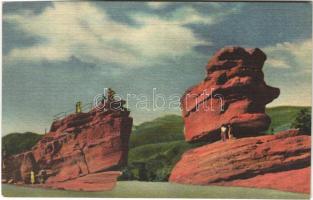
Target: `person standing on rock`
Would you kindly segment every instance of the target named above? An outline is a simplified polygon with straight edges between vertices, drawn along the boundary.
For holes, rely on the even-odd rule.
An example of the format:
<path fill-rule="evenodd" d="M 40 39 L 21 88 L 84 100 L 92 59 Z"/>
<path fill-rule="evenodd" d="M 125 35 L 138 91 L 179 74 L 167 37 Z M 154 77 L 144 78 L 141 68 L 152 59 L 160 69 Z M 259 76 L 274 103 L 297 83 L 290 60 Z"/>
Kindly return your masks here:
<path fill-rule="evenodd" d="M 223 124 L 221 127 L 220 133 L 221 131 L 221 137 L 222 141 L 226 141 L 226 133 L 227 135 L 226 131 L 227 133 L 227 129 L 226 125 Z"/>
<path fill-rule="evenodd" d="M 228 124 L 228 139 L 234 139 L 233 132 L 233 128 L 231 124 Z"/>

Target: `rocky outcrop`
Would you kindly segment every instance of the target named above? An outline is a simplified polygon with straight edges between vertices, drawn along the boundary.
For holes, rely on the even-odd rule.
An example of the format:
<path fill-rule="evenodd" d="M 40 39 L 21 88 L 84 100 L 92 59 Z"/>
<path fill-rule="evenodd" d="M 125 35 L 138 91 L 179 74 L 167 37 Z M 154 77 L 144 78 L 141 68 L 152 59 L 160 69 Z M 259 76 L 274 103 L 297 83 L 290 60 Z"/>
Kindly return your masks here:
<path fill-rule="evenodd" d="M 265 113 L 265 105 L 279 96 L 279 89 L 267 86 L 265 82 L 262 68 L 267 56 L 259 49 L 246 49 L 239 47 L 229 47 L 222 49 L 215 54 L 206 66 L 207 76 L 202 82 L 186 91 L 181 100 L 182 113 L 185 125 L 185 140 L 189 142 L 206 141 L 205 145 L 190 150 L 184 153 L 172 171 L 169 180 L 171 182 L 187 184 L 206 185 L 238 186 L 275 189 L 289 191 L 310 193 L 310 182 L 311 136 L 301 133 L 297 130 L 290 130 L 271 135 L 266 135 L 259 133 L 268 129 L 271 120 Z M 224 124 L 231 124 L 233 129 L 232 134 L 236 137 L 221 142 L 220 128 Z"/>
<path fill-rule="evenodd" d="M 266 188 L 297 192 L 302 192 L 309 193 L 310 189 L 310 181 L 311 137 L 307 135 L 302 135 L 296 130 L 290 130 L 273 135 L 254 137 L 243 138 L 235 140 L 229 140 L 226 142 L 217 142 L 200 147 L 187 151 L 173 169 L 169 181 L 178 183 L 204 185 L 242 186 L 249 187 Z"/>
<path fill-rule="evenodd" d="M 188 89 L 182 97 L 181 102 L 182 113 L 185 124 L 185 137 L 186 141 L 196 141 L 200 140 L 213 141 L 220 139 L 219 130 L 222 124 L 229 123 L 233 125 L 234 133 L 236 137 L 243 137 L 258 133 L 262 131 L 267 130 L 270 124 L 270 119 L 265 113 L 265 105 L 279 96 L 279 89 L 267 86 L 264 80 L 262 69 L 266 56 L 260 49 L 246 49 L 239 47 L 228 47 L 220 50 L 210 60 L 206 68 L 206 78 L 199 84 Z"/>
<path fill-rule="evenodd" d="M 53 122 L 50 132 L 44 135 L 44 137 L 33 147 L 31 151 L 5 159 L 6 168 L 10 168 L 12 172 L 7 179 L 12 179 L 16 182 L 20 182 L 29 183 L 31 169 L 37 175 L 41 170 L 45 170 L 47 173 L 46 185 L 57 185 L 62 182 L 62 184 L 68 181 L 72 182 L 64 185 L 74 186 L 72 189 L 76 190 L 74 183 L 77 180 L 77 184 L 81 183 L 81 178 L 76 179 L 83 176 L 97 177 L 97 175 L 90 175 L 101 173 L 101 177 L 104 177 L 106 171 L 118 170 L 123 166 L 127 164 L 128 144 L 132 126 L 132 119 L 129 115 L 129 111 L 125 109 L 115 110 L 114 109 L 102 110 L 94 109 L 87 113 L 77 113 L 69 115 L 62 119 Z"/>

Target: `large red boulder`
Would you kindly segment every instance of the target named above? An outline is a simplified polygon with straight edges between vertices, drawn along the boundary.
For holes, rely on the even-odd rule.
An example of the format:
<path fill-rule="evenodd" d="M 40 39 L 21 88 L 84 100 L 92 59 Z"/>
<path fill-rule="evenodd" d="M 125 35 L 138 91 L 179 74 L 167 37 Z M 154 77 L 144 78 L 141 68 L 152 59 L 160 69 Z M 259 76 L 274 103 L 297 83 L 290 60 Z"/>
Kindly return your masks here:
<path fill-rule="evenodd" d="M 127 164 L 128 143 L 132 125 L 132 118 L 129 117 L 129 111 L 109 111 L 101 112 L 95 109 L 87 113 L 72 114 L 61 120 L 53 123 L 50 132 L 33 147 L 33 152 L 36 159 L 42 169 L 50 169 L 54 175 L 48 179 L 48 182 L 63 181 L 91 173 L 103 171 L 112 168 L 119 168 Z"/>
<path fill-rule="evenodd" d="M 96 108 L 87 113 L 76 113 L 69 115 L 62 119 L 54 121 L 49 132 L 33 147 L 31 151 L 26 154 L 16 155 L 5 160 L 8 166 L 11 166 L 11 171 L 16 171 L 19 173 L 10 175 L 7 179 L 14 179 L 15 182 L 22 181 L 28 184 L 29 180 L 29 174 L 32 169 L 37 176 L 39 171 L 46 170 L 47 176 L 46 184 L 57 185 L 61 182 L 71 181 L 71 183 L 65 184 L 73 190 L 76 182 L 82 184 L 81 180 L 87 180 L 86 178 L 75 181 L 74 180 L 83 176 L 96 177 L 97 175 L 89 176 L 92 174 L 102 173 L 98 175 L 104 177 L 109 174 L 103 172 L 111 170 L 118 170 L 127 164 L 128 148 L 128 144 L 132 126 L 132 119 L 129 115 L 130 113 L 125 109 L 115 110 L 111 109 L 105 110 L 98 110 Z M 111 176 L 112 172 L 108 180 L 116 179 L 117 175 Z M 98 179 L 94 179 L 94 185 Z M 99 187 L 104 184 L 98 184 Z"/>
<path fill-rule="evenodd" d="M 206 78 L 200 83 L 188 89 L 181 98 L 181 103 L 182 113 L 185 124 L 185 137 L 186 141 L 194 141 L 203 140 L 212 141 L 220 139 L 219 130 L 222 124 L 229 123 L 233 125 L 234 133 L 236 137 L 245 137 L 268 129 L 271 121 L 269 117 L 265 114 L 265 105 L 278 97 L 280 92 L 278 88 L 274 88 L 267 85 L 264 81 L 264 76 L 262 70 L 263 65 L 266 59 L 266 55 L 259 49 L 246 49 L 239 47 L 227 47 L 218 51 L 210 60 L 206 68 Z"/>
<path fill-rule="evenodd" d="M 186 91 L 181 100 L 182 113 L 185 125 L 185 140 L 189 142 L 205 141 L 209 143 L 190 150 L 184 153 L 172 171 L 168 181 L 177 183 L 201 185 L 241 186 L 250 187 L 276 189 L 288 191 L 310 193 L 310 181 L 311 137 L 301 133 L 297 130 L 290 130 L 271 135 L 262 136 L 261 132 L 267 130 L 271 121 L 265 113 L 265 106 L 280 95 L 279 89 L 268 86 L 264 81 L 264 76 L 262 68 L 267 56 L 259 49 L 246 49 L 239 47 L 228 47 L 220 50 L 210 60 L 206 69 L 206 77 L 202 82 Z M 220 129 L 223 124 L 232 124 L 234 138 L 224 141 L 215 142 L 221 139 Z"/>
<path fill-rule="evenodd" d="M 310 189 L 310 170 L 311 148 L 311 136 L 306 135 L 302 135 L 296 130 L 290 130 L 272 135 L 242 138 L 235 140 L 229 140 L 226 142 L 217 142 L 192 149 L 184 153 L 181 159 L 176 165 L 172 171 L 169 180 L 176 183 L 204 185 L 243 186 L 250 187 L 275 189 L 295 192 L 302 192 L 309 193 Z"/>

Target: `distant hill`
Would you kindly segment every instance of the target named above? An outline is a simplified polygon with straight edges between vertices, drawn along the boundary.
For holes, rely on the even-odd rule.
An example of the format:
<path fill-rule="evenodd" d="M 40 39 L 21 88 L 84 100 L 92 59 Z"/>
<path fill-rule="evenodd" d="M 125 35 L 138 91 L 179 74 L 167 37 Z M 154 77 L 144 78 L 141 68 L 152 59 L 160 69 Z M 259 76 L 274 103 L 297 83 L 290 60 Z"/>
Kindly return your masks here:
<path fill-rule="evenodd" d="M 280 131 L 285 130 L 290 128 L 292 123 L 295 119 L 297 115 L 301 109 L 306 108 L 310 110 L 311 112 L 311 107 L 290 106 L 289 106 L 280 106 L 278 107 L 268 108 L 267 107 L 266 112 L 271 118 L 272 122 L 270 128 L 272 128 L 274 129 L 274 133 Z M 271 131 L 266 131 L 269 132 Z"/>
<path fill-rule="evenodd" d="M 184 124 L 181 116 L 177 115 L 168 115 L 161 117 L 157 118 L 151 121 L 145 122 L 137 126 L 135 126 L 132 132 L 130 140 L 130 148 L 137 147 L 143 145 L 174 141 L 180 140 L 184 140 L 183 131 Z M 270 128 L 274 128 L 274 132 L 289 129 L 291 125 L 299 111 L 303 108 L 311 109 L 311 107 L 287 106 L 278 106 L 280 107 L 267 108 L 266 112 L 271 118 L 272 122 Z"/>
<path fill-rule="evenodd" d="M 175 115 L 168 115 L 161 117 L 151 121 L 145 122 L 143 123 L 138 126 L 136 126 L 132 132 L 130 140 L 130 148 L 137 147 L 142 145 L 151 144 L 165 142 L 180 140 L 184 140 L 183 133 L 182 135 L 183 131 L 184 124 L 181 116 Z"/>
<path fill-rule="evenodd" d="M 4 149 L 7 155 L 12 155 L 20 153 L 26 151 L 30 150 L 41 138 L 43 135 L 31 132 L 27 132 L 23 133 L 12 133 L 2 137 L 2 152 Z"/>

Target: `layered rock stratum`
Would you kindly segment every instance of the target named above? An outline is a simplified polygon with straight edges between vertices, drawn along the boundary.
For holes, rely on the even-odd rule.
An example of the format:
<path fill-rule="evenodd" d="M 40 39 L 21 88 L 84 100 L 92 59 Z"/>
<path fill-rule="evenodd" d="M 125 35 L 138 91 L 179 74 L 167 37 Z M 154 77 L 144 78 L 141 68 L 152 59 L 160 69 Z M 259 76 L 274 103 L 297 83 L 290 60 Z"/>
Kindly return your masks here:
<path fill-rule="evenodd" d="M 290 130 L 273 135 L 243 138 L 235 140 L 230 140 L 226 142 L 216 142 L 212 144 L 208 144 L 201 147 L 190 150 L 184 153 L 181 159 L 176 165 L 172 171 L 170 178 L 171 182 L 188 184 L 205 185 L 237 186 L 261 188 L 275 189 L 288 191 L 309 193 L 310 189 L 310 173 L 311 145 L 310 136 L 301 134 L 296 130 Z"/>

